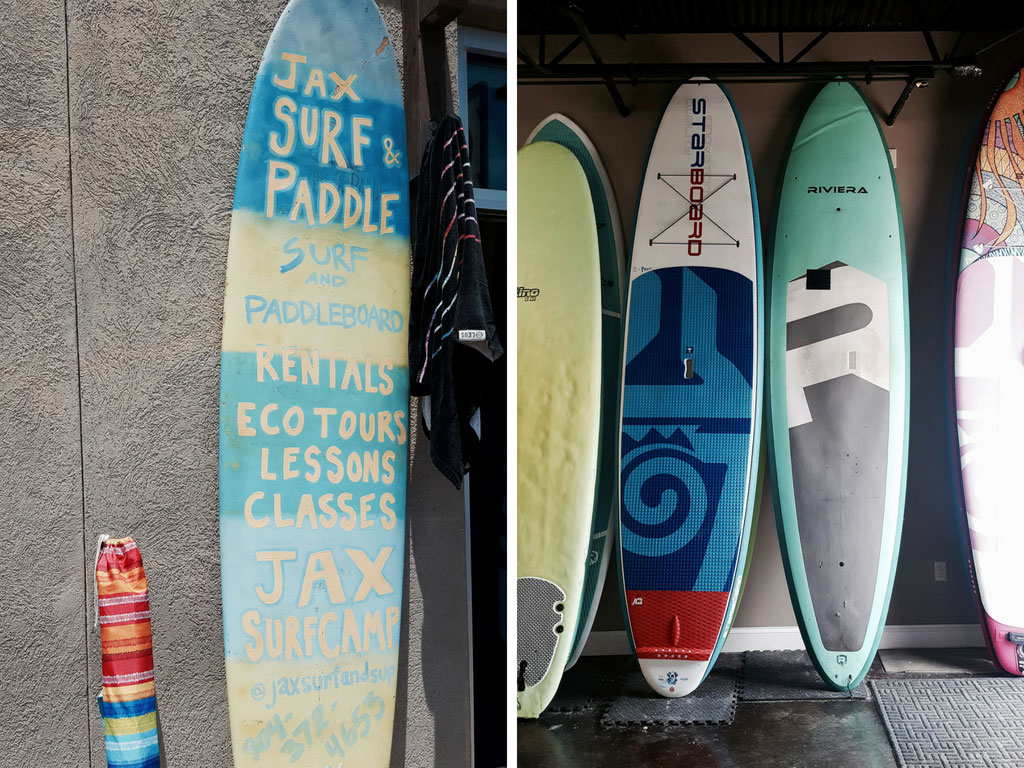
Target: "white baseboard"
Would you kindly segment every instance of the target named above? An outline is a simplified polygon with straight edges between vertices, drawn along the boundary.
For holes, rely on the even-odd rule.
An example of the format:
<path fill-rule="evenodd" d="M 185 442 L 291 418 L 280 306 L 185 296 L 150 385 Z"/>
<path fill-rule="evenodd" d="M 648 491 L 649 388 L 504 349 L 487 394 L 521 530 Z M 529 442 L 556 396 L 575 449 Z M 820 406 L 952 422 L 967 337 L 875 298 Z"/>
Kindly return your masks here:
<path fill-rule="evenodd" d="M 740 652 L 754 650 L 797 650 L 805 647 L 798 627 L 793 626 L 787 627 L 732 627 L 722 652 Z"/>
<path fill-rule="evenodd" d="M 884 628 L 879 649 L 914 648 L 943 648 L 984 647 L 985 643 L 981 627 L 976 624 L 936 624 L 932 625 L 891 625 Z M 758 650 L 795 650 L 805 648 L 798 628 L 794 626 L 784 627 L 733 627 L 724 646 L 724 652 L 738 652 Z M 592 631 L 583 650 L 583 655 L 629 655 L 631 651 L 628 639 L 624 630 L 614 631 Z"/>

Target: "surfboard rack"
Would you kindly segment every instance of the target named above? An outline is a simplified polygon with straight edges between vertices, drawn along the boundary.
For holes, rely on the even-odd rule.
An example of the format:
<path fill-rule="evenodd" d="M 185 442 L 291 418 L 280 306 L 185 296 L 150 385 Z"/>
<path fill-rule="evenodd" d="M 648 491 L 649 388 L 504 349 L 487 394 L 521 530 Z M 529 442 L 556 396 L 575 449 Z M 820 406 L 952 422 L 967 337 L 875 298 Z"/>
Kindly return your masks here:
<path fill-rule="evenodd" d="M 886 118 L 886 124 L 892 126 L 905 105 L 911 93 L 917 88 L 927 87 L 930 81 L 928 77 L 921 73 L 908 78 L 905 85 L 893 107 L 890 111 Z"/>
<path fill-rule="evenodd" d="M 807 62 L 802 59 L 834 31 L 862 31 L 857 21 L 847 18 L 854 3 L 787 60 L 785 48 L 785 30 L 776 30 L 779 52 L 773 56 L 748 36 L 751 31 L 763 33 L 765 29 L 713 29 L 717 32 L 727 31 L 740 43 L 757 56 L 758 61 L 715 62 L 613 63 L 604 61 L 598 49 L 593 26 L 580 8 L 571 2 L 547 3 L 544 11 L 526 11 L 533 16 L 533 32 L 538 42 L 535 47 L 526 45 L 527 35 L 522 35 L 518 51 L 518 85 L 604 85 L 621 117 L 627 117 L 630 112 L 619 86 L 646 83 L 676 83 L 697 76 L 712 77 L 723 83 L 780 83 L 830 80 L 839 77 L 868 84 L 875 82 L 904 82 L 904 87 L 890 110 L 883 114 L 887 125 L 893 125 L 914 91 L 927 85 L 940 71 L 955 77 L 977 77 L 983 74 L 976 57 L 1024 32 L 1024 27 L 1015 29 L 967 54 L 959 54 L 965 30 L 961 31 L 944 57 L 939 51 L 928 25 L 930 21 L 919 16 L 913 24 L 907 19 L 893 29 L 920 32 L 929 55 L 925 60 Z M 552 57 L 547 57 L 547 34 L 576 35 Z M 565 63 L 565 59 L 583 44 L 591 59 L 591 63 Z M 607 34 L 608 17 L 599 16 L 606 11 L 598 2 L 596 22 L 599 34 Z M 711 31 L 700 28 L 668 28 L 656 30 L 663 34 Z M 643 24 L 658 16 L 656 9 L 649 8 Z M 625 41 L 626 36 L 620 27 L 616 35 Z M 805 33 L 814 29 L 798 28 L 791 31 Z M 625 23 L 617 11 L 618 24 Z"/>
<path fill-rule="evenodd" d="M 547 66 L 557 65 L 561 61 L 582 43 L 588 51 L 595 67 L 604 67 L 602 58 L 584 20 L 581 9 L 570 2 L 563 5 L 557 6 L 558 11 L 572 22 L 578 32 L 577 37 L 549 62 L 545 65 L 545 35 L 540 36 L 539 54 L 540 62 L 536 62 L 520 48 L 518 52 L 519 58 L 530 67 L 543 70 Z M 614 104 L 622 117 L 628 117 L 630 111 L 619 91 L 614 79 L 610 77 L 603 77 L 602 79 Z"/>
<path fill-rule="evenodd" d="M 698 76 L 710 76 L 723 83 L 780 83 L 813 81 L 822 82 L 840 77 L 865 83 L 903 81 L 905 86 L 893 107 L 886 116 L 886 123 L 892 126 L 915 88 L 925 87 L 940 71 L 959 77 L 978 77 L 983 72 L 973 59 L 962 59 L 938 64 L 926 61 L 894 61 L 778 63 L 721 62 L 652 64 L 577 64 L 541 65 L 520 49 L 519 85 L 585 85 L 604 84 L 611 94 L 621 116 L 626 117 L 630 112 L 616 86 L 646 83 L 676 83 Z"/>

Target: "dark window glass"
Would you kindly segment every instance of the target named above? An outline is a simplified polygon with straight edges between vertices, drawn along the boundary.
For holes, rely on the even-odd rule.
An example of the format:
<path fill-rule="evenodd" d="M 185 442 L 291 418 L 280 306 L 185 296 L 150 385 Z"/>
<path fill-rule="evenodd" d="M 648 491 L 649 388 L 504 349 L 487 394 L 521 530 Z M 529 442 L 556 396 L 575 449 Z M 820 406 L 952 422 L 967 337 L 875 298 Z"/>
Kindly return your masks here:
<path fill-rule="evenodd" d="M 472 180 L 475 188 L 506 190 L 506 118 L 507 102 L 506 65 L 504 59 L 467 52 L 467 89 L 468 103 L 466 111 L 470 159 L 472 166 Z"/>

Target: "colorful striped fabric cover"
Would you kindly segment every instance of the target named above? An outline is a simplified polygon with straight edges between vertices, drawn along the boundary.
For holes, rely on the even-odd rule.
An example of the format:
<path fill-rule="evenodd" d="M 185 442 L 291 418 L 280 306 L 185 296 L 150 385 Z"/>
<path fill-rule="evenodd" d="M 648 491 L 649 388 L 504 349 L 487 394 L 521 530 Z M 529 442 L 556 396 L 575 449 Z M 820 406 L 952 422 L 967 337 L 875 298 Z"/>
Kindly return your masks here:
<path fill-rule="evenodd" d="M 104 721 L 107 761 L 110 768 L 160 768 L 160 752 L 158 740 L 150 610 L 147 581 L 138 547 L 131 538 L 106 540 L 101 547 L 96 566 L 96 581 L 102 649 L 102 691 L 100 706 Z"/>

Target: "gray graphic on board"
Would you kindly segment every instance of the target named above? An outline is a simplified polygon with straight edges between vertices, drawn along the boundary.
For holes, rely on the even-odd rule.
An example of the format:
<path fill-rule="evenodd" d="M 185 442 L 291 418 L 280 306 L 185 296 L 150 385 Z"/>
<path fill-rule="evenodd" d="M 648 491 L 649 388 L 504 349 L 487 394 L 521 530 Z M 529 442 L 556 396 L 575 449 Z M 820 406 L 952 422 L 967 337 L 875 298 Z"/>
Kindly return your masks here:
<path fill-rule="evenodd" d="M 790 436 L 797 515 L 806 574 L 823 646 L 829 651 L 856 651 L 863 645 L 877 577 L 884 506 L 886 459 L 888 435 L 888 392 L 851 374 L 805 388 L 812 417 L 811 423 L 790 429 Z"/>
<path fill-rule="evenodd" d="M 876 587 L 885 505 L 889 410 L 888 294 L 883 281 L 839 262 L 822 267 L 832 272 L 824 290 L 809 284 L 805 276 L 789 283 L 787 311 L 787 394 L 794 497 L 805 570 L 817 625 L 826 650 L 849 653 L 863 647 Z"/>
<path fill-rule="evenodd" d="M 797 320 L 787 323 L 787 351 L 810 345 L 821 341 L 866 327 L 872 319 L 872 313 L 869 307 L 862 303 L 854 303 L 834 308 Z"/>
<path fill-rule="evenodd" d="M 562 623 L 565 595 L 564 591 L 550 580 L 533 577 L 517 578 L 517 689 L 522 692 L 526 687 L 537 685 L 546 675 L 551 664 L 561 632 L 564 628 Z"/>

